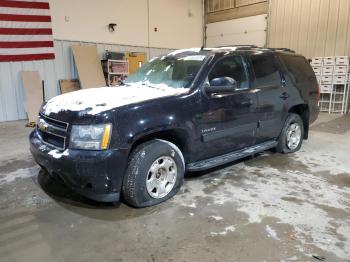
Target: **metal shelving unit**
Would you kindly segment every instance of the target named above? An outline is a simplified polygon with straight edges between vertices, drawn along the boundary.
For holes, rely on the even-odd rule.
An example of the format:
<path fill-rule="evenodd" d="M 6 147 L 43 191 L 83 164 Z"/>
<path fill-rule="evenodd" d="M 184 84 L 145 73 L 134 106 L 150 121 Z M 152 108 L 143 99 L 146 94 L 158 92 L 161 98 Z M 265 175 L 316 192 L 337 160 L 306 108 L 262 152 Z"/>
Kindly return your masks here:
<path fill-rule="evenodd" d="M 337 113 L 344 114 L 348 112 L 349 88 L 350 88 L 349 81 L 349 68 L 350 70 L 349 61 L 349 57 L 345 56 L 340 56 L 336 57 L 314 57 L 311 62 L 311 64 L 319 82 L 320 86 L 320 99 L 319 103 L 320 111 L 324 112 L 333 113 Z"/>
<path fill-rule="evenodd" d="M 129 62 L 126 60 L 116 60 L 108 59 L 106 60 L 102 60 L 102 65 L 106 80 L 108 86 L 116 86 L 120 84 L 129 74 Z"/>

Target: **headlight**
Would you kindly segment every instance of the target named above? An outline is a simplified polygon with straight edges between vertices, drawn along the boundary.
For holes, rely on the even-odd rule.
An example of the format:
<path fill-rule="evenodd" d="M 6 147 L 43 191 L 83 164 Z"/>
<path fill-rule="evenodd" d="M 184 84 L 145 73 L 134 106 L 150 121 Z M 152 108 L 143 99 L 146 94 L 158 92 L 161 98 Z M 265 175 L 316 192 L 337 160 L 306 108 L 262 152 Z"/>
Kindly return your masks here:
<path fill-rule="evenodd" d="M 103 150 L 108 149 L 110 141 L 111 136 L 112 124 L 103 124 L 101 125 L 73 125 L 70 136 L 70 143 L 69 147 L 75 149 L 98 150 Z"/>

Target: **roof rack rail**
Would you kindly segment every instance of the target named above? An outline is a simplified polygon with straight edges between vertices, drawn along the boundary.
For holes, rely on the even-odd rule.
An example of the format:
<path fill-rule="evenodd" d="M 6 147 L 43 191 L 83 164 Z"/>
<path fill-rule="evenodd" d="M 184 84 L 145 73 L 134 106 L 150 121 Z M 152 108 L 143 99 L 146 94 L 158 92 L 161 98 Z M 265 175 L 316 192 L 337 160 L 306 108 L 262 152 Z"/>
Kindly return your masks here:
<path fill-rule="evenodd" d="M 263 47 L 259 47 L 255 45 L 234 45 L 230 46 L 220 46 L 216 48 L 236 48 L 236 50 L 245 50 L 254 49 L 263 50 L 278 51 L 294 53 L 297 53 L 293 50 L 288 48 L 273 48 Z"/>
<path fill-rule="evenodd" d="M 216 48 L 229 48 L 234 47 L 239 48 L 243 47 L 244 48 L 258 48 L 258 46 L 254 45 L 228 45 L 226 46 L 219 46 Z"/>
<path fill-rule="evenodd" d="M 273 51 L 282 51 L 287 52 L 296 53 L 294 50 L 287 48 L 265 48 Z"/>

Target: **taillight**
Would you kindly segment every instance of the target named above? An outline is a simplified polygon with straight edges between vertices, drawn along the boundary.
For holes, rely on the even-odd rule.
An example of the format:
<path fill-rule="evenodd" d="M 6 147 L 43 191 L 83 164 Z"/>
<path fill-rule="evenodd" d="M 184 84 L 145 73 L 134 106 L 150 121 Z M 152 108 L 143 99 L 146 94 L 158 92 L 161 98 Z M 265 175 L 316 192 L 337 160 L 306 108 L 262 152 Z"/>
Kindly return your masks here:
<path fill-rule="evenodd" d="M 317 88 L 317 99 L 316 97 L 317 100 L 317 104 L 319 102 L 320 98 L 320 86 L 318 83 Z"/>

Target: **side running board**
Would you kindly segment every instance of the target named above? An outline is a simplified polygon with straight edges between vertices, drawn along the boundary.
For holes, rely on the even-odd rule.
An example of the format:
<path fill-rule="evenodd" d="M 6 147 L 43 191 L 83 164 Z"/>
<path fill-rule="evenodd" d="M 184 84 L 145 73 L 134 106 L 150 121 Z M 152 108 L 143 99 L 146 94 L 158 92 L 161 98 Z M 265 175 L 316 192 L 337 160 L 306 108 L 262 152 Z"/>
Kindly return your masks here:
<path fill-rule="evenodd" d="M 242 158 L 273 148 L 277 146 L 278 142 L 276 141 L 269 141 L 250 147 L 246 148 L 236 151 L 222 155 L 211 158 L 210 159 L 202 160 L 192 163 L 187 164 L 186 169 L 188 171 L 200 171 L 208 169 L 225 164 L 229 163 Z"/>

